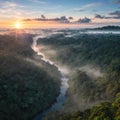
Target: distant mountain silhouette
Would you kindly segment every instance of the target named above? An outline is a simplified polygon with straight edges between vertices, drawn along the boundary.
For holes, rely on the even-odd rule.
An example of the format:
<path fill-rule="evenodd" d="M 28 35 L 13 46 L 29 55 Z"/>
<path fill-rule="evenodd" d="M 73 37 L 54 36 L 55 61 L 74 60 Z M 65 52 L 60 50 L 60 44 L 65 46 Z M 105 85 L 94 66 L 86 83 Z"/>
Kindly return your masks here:
<path fill-rule="evenodd" d="M 93 30 L 120 30 L 120 26 L 103 26 L 105 27 L 101 27 L 92 29 Z"/>

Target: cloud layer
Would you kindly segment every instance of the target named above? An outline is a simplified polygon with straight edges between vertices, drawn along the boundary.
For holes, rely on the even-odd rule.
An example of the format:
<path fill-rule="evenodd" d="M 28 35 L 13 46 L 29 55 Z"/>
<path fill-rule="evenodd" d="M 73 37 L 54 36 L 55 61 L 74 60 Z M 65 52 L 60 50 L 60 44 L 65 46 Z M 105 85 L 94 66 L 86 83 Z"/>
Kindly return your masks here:
<path fill-rule="evenodd" d="M 54 22 L 61 23 L 72 24 L 76 24 L 80 23 L 78 24 L 83 23 L 89 23 L 93 21 L 91 19 L 86 17 L 82 18 L 80 18 L 76 21 L 71 21 L 75 19 L 74 18 L 70 16 L 70 17 L 63 16 L 55 18 L 51 18 L 51 19 L 45 17 L 45 15 L 41 15 L 41 18 L 29 19 L 24 19 L 24 21 L 32 21 L 30 20 L 40 21 L 47 22 L 45 21 L 50 22 Z"/>
<path fill-rule="evenodd" d="M 119 4 L 120 4 L 120 0 L 118 0 L 114 3 Z"/>
<path fill-rule="evenodd" d="M 86 25 L 90 24 L 109 23 L 107 22 L 112 23 L 114 22 L 119 23 L 120 17 L 120 10 L 119 6 L 120 4 L 120 0 L 111 0 L 101 1 L 99 0 L 97 3 L 96 0 L 92 0 L 92 2 L 91 2 L 88 0 L 83 0 L 77 1 L 77 2 L 73 0 L 69 0 L 69 4 L 67 1 L 67 0 L 58 1 L 50 0 L 0 0 L 0 13 L 1 21 L 8 20 L 14 20 L 35 21 L 36 24 L 42 22 L 49 24 L 49 22 L 55 24 L 53 23 L 71 24 L 71 26 L 74 24 L 82 24 Z"/>
<path fill-rule="evenodd" d="M 108 13 L 108 15 L 106 16 L 98 14 L 95 15 L 95 18 L 104 19 L 120 19 L 120 11 L 118 11 L 120 10 Z"/>
<path fill-rule="evenodd" d="M 91 9 L 92 8 L 94 8 L 102 5 L 102 3 L 98 2 L 93 2 L 95 3 L 90 3 L 85 5 L 80 8 L 75 8 L 75 11 L 79 11 L 80 12 Z"/>
<path fill-rule="evenodd" d="M 120 11 L 115 11 L 108 14 L 110 15 L 114 18 L 116 19 L 120 19 Z"/>
<path fill-rule="evenodd" d="M 89 18 L 86 17 L 84 18 L 81 19 L 81 18 L 76 22 L 81 23 L 90 23 L 92 20 Z"/>

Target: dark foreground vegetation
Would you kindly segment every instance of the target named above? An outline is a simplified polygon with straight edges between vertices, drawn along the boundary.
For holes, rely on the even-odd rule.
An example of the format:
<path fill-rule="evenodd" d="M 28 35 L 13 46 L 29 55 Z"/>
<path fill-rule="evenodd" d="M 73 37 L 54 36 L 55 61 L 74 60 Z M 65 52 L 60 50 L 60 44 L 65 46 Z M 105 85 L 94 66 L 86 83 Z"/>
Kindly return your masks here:
<path fill-rule="evenodd" d="M 57 112 L 52 115 L 49 115 L 51 116 L 45 118 L 44 120 L 120 120 L 120 93 L 119 93 L 115 96 L 117 97 L 113 100 L 115 101 L 109 102 L 105 102 L 91 108 L 92 109 L 87 109 L 82 112 L 78 111 L 79 112 L 75 112 L 71 114 L 68 113 L 64 114 L 58 114 Z"/>
<path fill-rule="evenodd" d="M 120 26 L 103 26 L 105 27 L 101 27 L 93 29 L 94 30 L 116 30 L 114 31 L 120 30 Z"/>
<path fill-rule="evenodd" d="M 45 54 L 49 55 L 49 58 L 55 61 L 58 61 L 64 65 L 67 65 L 72 68 L 72 73 L 70 77 L 70 86 L 68 94 L 68 99 L 64 105 L 63 110 L 61 115 L 53 115 L 51 119 L 51 117 L 46 118 L 46 120 L 101 120 L 120 120 L 120 65 L 120 35 L 106 34 L 108 35 L 99 35 L 101 34 L 91 35 L 84 34 L 76 37 L 64 37 L 64 35 L 56 35 L 46 39 L 42 39 L 38 41 L 39 44 L 45 46 L 43 50 Z M 92 66 L 91 69 L 92 71 L 92 68 L 98 69 L 104 73 L 103 76 L 94 78 L 95 77 L 88 76 L 87 71 L 83 71 L 81 68 L 85 66 Z M 79 112 L 72 114 L 74 115 L 68 114 L 64 114 L 64 112 L 78 111 L 80 110 L 86 110 L 83 112 Z M 51 56 L 53 55 L 47 50 L 55 50 L 56 52 L 55 56 Z M 100 103 L 102 102 L 103 103 L 99 105 L 94 107 L 91 107 L 95 105 Z M 115 98 L 116 94 L 118 96 Z M 87 108 L 92 108 L 90 109 Z"/>
<path fill-rule="evenodd" d="M 36 114 L 44 110 L 48 107 L 55 101 L 56 97 L 59 93 L 59 82 L 60 84 L 59 78 L 60 76 L 55 67 L 41 61 L 37 57 L 33 57 L 35 56 L 35 54 L 31 48 L 32 38 L 27 35 L 18 35 L 16 40 L 16 36 L 2 35 L 0 37 L 0 120 L 29 120 Z M 34 64 L 32 63 L 37 63 L 37 61 L 39 61 L 39 65 Z M 54 75 L 50 74 L 50 70 Z"/>

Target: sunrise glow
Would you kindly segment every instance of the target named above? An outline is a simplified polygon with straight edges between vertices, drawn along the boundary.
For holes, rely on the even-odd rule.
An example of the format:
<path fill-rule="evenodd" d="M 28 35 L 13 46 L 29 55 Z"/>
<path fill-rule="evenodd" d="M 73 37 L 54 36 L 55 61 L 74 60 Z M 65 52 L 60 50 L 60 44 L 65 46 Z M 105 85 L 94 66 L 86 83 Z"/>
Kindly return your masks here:
<path fill-rule="evenodd" d="M 20 22 L 16 22 L 15 24 L 15 28 L 18 29 L 22 29 L 22 23 Z"/>
<path fill-rule="evenodd" d="M 76 1 L 70 0 L 69 5 L 67 0 L 61 0 L 61 3 L 56 0 L 25 0 L 27 1 L 21 0 L 1 0 L 0 3 L 0 12 L 1 10 L 0 17 L 1 15 L 0 24 L 0 28 L 13 28 L 17 29 L 30 28 L 63 28 L 67 27 L 74 28 L 78 27 L 80 28 L 93 27 L 97 27 L 107 25 L 120 25 L 120 12 L 119 7 L 120 3 L 119 0 L 105 0 L 107 1 L 101 0 L 97 0 L 99 1 L 93 0 L 92 1 L 86 0 L 74 0 Z"/>

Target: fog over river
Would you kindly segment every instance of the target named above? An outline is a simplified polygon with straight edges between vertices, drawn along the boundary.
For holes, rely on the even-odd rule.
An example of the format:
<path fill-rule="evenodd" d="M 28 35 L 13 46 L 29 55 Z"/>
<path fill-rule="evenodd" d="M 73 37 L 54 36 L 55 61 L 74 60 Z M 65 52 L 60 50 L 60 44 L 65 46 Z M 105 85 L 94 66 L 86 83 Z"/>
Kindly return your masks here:
<path fill-rule="evenodd" d="M 46 58 L 44 54 L 40 52 L 39 47 L 37 45 L 37 40 L 43 37 L 41 36 L 35 36 L 34 38 L 33 36 L 33 41 L 32 48 L 37 54 L 38 55 L 42 56 L 41 59 L 42 60 L 45 62 L 50 63 L 48 64 L 53 65 L 57 67 L 59 72 L 61 73 L 61 80 L 60 93 L 58 97 L 56 98 L 56 102 L 49 108 L 39 115 L 36 116 L 34 120 L 41 120 L 44 116 L 50 112 L 52 112 L 58 110 L 62 107 L 62 105 L 64 102 L 66 98 L 66 93 L 69 87 L 68 80 L 69 80 L 67 76 L 67 72 L 64 70 L 65 69 L 61 67 L 63 66 L 59 66 L 50 60 Z"/>
<path fill-rule="evenodd" d="M 33 41 L 32 48 L 37 54 L 37 55 L 41 56 L 41 60 L 43 60 L 45 62 L 49 63 L 49 64 L 57 67 L 59 72 L 60 72 L 61 76 L 61 80 L 60 93 L 58 97 L 56 98 L 56 102 L 49 108 L 39 115 L 36 116 L 34 120 L 40 120 L 47 114 L 51 112 L 53 112 L 59 110 L 62 106 L 65 101 L 66 97 L 66 94 L 69 87 L 68 81 L 69 81 L 67 69 L 66 71 L 63 66 L 58 65 L 52 61 L 47 58 L 47 56 L 46 56 L 40 51 L 39 46 L 38 44 L 37 46 L 37 41 L 41 38 L 45 38 L 58 34 L 63 34 L 65 38 L 66 37 L 77 37 L 82 34 L 102 34 L 106 35 L 113 34 L 119 34 L 120 32 L 120 31 L 103 31 L 105 30 L 101 31 L 89 31 L 91 30 L 86 31 L 76 30 L 77 31 L 69 30 L 38 30 L 36 36 L 33 37 Z M 30 33 L 30 32 L 31 31 L 27 32 Z"/>

